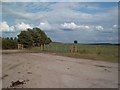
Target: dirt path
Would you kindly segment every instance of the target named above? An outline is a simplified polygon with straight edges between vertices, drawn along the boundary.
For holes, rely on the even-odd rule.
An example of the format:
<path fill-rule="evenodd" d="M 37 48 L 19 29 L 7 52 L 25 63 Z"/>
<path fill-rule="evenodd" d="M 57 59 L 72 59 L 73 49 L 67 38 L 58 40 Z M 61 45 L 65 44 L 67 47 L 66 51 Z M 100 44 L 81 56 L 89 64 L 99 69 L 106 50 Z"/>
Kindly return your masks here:
<path fill-rule="evenodd" d="M 5 88 L 10 86 L 11 85 L 11 81 L 22 80 L 29 80 L 24 84 L 17 87 L 30 88 L 117 88 L 118 86 L 118 67 L 117 63 L 113 63 L 98 61 L 90 60 L 78 59 L 60 56 L 46 54 L 40 53 L 13 53 L 11 54 L 3 54 L 2 61 L 3 59 L 3 79 L 2 77 L 3 83 L 3 87 Z"/>

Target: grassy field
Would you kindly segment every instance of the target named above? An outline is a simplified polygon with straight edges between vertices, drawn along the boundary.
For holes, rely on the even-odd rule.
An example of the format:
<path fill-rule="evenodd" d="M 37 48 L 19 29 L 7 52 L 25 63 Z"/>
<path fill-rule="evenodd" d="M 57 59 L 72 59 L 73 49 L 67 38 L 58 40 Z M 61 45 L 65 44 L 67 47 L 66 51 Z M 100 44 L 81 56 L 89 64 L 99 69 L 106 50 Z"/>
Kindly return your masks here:
<path fill-rule="evenodd" d="M 90 45 L 76 44 L 77 48 L 77 52 L 70 52 L 71 48 L 73 45 L 74 44 L 70 44 L 56 43 L 52 43 L 48 45 L 45 45 L 44 52 L 48 53 L 46 52 L 53 53 L 58 55 L 69 56 L 67 57 L 82 58 L 87 59 L 100 60 L 113 62 L 117 62 L 118 60 L 118 46 L 116 45 Z M 32 52 L 41 52 L 40 49 L 40 47 L 35 47 L 29 50 Z"/>

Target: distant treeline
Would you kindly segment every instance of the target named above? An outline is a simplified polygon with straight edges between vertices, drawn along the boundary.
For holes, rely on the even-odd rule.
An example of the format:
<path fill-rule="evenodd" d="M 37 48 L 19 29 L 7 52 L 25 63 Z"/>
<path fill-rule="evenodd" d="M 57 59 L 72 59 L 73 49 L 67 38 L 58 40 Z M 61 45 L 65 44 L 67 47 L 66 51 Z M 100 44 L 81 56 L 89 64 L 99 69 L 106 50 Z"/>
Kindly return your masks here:
<path fill-rule="evenodd" d="M 85 45 L 120 45 L 120 44 L 116 44 L 110 43 L 90 43 Z"/>
<path fill-rule="evenodd" d="M 2 49 L 16 49 L 18 44 L 22 44 L 23 46 L 23 48 L 29 48 L 42 45 L 51 43 L 52 41 L 45 33 L 45 32 L 41 30 L 42 29 L 35 27 L 37 28 L 30 29 L 24 30 L 26 31 L 21 31 L 21 32 L 18 36 L 17 34 L 18 37 L 17 38 L 9 37 L 5 38 L 1 38 L 2 42 Z"/>

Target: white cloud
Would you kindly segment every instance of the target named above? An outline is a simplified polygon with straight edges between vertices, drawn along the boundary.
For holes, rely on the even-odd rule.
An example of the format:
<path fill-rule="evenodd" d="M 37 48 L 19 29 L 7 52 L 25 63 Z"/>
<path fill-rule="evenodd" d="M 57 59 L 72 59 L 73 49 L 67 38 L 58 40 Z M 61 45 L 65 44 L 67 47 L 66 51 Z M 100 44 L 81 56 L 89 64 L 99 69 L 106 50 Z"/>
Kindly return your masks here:
<path fill-rule="evenodd" d="M 38 27 L 45 31 L 53 30 L 54 26 L 53 28 L 48 21 L 44 21 L 40 23 Z"/>
<path fill-rule="evenodd" d="M 102 30 L 105 29 L 101 26 L 96 26 L 96 29 L 98 30 Z"/>
<path fill-rule="evenodd" d="M 65 29 L 75 29 L 80 28 L 80 26 L 75 24 L 74 22 L 70 22 L 72 23 L 67 23 L 61 24 L 62 28 Z"/>
<path fill-rule="evenodd" d="M 12 32 L 16 29 L 15 28 L 14 26 L 9 26 L 6 21 L 2 21 L 4 22 L 0 22 L 0 31 L 5 32 Z"/>
<path fill-rule="evenodd" d="M 44 26 L 46 24 L 42 22 L 41 21 L 40 26 Z"/>
<path fill-rule="evenodd" d="M 28 24 L 23 23 L 25 22 L 20 22 L 22 23 L 18 23 L 18 24 L 14 26 L 19 30 L 26 30 L 28 28 L 34 28 Z"/>
<path fill-rule="evenodd" d="M 84 25 L 79 25 L 80 30 L 81 29 L 90 30 L 91 28 L 91 26 L 86 25 L 82 24 Z"/>
<path fill-rule="evenodd" d="M 75 30 L 90 30 L 88 31 L 93 30 L 102 30 L 105 29 L 101 26 L 99 25 L 97 26 L 91 25 L 87 25 L 81 24 L 83 25 L 78 25 L 73 22 L 69 23 L 67 23 L 61 24 L 62 29 L 66 29 Z"/>
<path fill-rule="evenodd" d="M 113 28 L 117 28 L 118 26 L 117 25 L 113 25 Z"/>
<path fill-rule="evenodd" d="M 85 28 L 90 29 L 90 27 L 89 26 L 85 26 Z"/>
<path fill-rule="evenodd" d="M 0 31 L 5 32 L 14 32 L 16 30 L 26 30 L 28 28 L 34 28 L 28 24 L 26 24 L 23 22 L 17 24 L 13 26 L 9 26 L 7 22 L 5 21 L 1 22 L 0 23 Z"/>

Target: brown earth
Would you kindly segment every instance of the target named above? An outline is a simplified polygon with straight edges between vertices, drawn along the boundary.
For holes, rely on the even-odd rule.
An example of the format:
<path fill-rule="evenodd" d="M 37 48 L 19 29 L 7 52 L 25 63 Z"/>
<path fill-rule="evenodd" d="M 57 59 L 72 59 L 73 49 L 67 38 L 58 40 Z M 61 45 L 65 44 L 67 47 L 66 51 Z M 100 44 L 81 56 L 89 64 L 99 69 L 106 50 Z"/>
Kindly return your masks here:
<path fill-rule="evenodd" d="M 20 85 L 15 87 L 32 88 L 117 88 L 118 86 L 118 64 L 116 63 L 107 62 L 91 60 L 79 59 L 66 57 L 48 54 L 40 53 L 15 53 L 17 51 L 13 51 L 14 53 L 11 53 L 11 51 L 6 51 L 10 53 L 3 53 L 2 56 L 2 74 L 3 74 L 1 79 L 3 82 L 2 86 L 3 88 L 10 87 L 11 83 L 11 81 L 24 80 L 26 80 L 26 84 Z"/>

